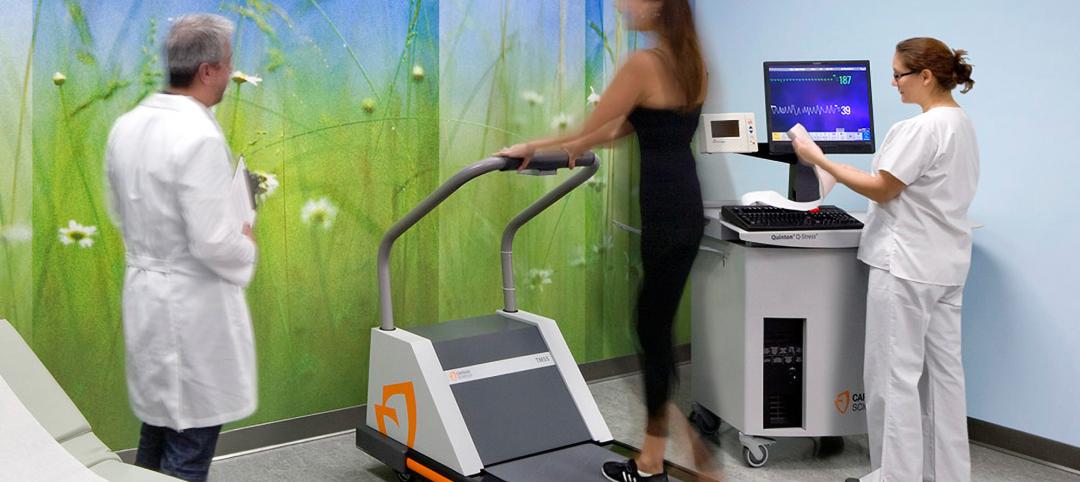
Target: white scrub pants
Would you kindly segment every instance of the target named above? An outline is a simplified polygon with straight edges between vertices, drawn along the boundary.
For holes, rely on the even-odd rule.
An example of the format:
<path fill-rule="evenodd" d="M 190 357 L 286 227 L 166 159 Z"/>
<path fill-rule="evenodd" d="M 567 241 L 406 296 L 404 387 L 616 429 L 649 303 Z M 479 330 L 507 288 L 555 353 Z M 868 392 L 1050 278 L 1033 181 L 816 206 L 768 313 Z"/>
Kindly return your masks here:
<path fill-rule="evenodd" d="M 871 268 L 868 283 L 864 380 L 867 399 L 867 417 L 872 473 L 860 479 L 864 481 L 913 482 L 923 481 L 966 482 L 971 481 L 969 445 L 966 422 L 965 382 L 961 356 L 961 322 L 962 286 L 943 286 L 913 282 L 898 278 L 883 269 Z"/>

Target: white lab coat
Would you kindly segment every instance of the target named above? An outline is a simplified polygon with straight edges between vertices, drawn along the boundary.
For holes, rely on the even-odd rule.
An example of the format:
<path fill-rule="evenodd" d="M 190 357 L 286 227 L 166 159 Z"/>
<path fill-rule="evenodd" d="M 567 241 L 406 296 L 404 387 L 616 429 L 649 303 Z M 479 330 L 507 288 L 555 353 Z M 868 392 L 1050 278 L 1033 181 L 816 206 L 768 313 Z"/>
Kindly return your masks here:
<path fill-rule="evenodd" d="M 126 369 L 129 398 L 135 415 L 144 422 L 177 430 L 214 426 L 249 416 L 256 408 L 256 375 L 253 330 L 243 291 L 253 275 L 257 249 L 252 241 L 242 234 L 241 217 L 230 208 L 231 156 L 223 135 L 212 113 L 192 97 L 156 93 L 118 119 L 109 135 L 106 157 L 113 215 L 124 234 L 126 261 L 122 311 L 126 348 Z"/>

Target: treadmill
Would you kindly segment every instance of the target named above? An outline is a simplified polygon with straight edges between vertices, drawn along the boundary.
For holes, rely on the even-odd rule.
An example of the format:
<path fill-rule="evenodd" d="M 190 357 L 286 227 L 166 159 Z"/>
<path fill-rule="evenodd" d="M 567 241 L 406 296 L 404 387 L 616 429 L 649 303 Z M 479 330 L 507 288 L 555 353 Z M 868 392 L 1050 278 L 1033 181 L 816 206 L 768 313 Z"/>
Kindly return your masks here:
<path fill-rule="evenodd" d="M 501 249 L 504 307 L 492 314 L 404 329 L 394 327 L 389 262 L 393 242 L 465 183 L 489 172 L 517 170 L 523 159 L 492 157 L 473 163 L 454 175 L 388 230 L 379 246 L 378 263 L 381 326 L 372 328 L 366 418 L 356 429 L 356 446 L 393 469 L 401 480 L 493 482 L 606 481 L 600 470 L 603 462 L 635 456 L 635 448 L 614 440 L 555 321 L 517 308 L 511 249 L 518 228 L 596 174 L 600 160 L 588 152 L 575 162 L 581 169 L 512 219 L 503 233 Z M 535 155 L 524 174 L 546 175 L 568 167 L 567 153 Z M 697 480 L 694 474 L 683 468 L 667 463 L 669 480 Z"/>

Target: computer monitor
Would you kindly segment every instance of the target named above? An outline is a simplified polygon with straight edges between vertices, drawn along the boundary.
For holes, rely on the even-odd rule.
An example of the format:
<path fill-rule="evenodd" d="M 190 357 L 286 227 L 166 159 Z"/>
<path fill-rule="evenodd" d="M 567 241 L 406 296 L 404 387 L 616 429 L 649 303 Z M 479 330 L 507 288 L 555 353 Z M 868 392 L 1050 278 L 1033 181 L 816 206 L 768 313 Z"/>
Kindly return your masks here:
<path fill-rule="evenodd" d="M 787 62 L 764 62 L 767 135 L 770 154 L 782 154 L 794 152 L 787 132 L 794 124 L 801 123 L 825 153 L 873 153 L 875 148 L 870 81 L 869 61 L 791 61 Z"/>

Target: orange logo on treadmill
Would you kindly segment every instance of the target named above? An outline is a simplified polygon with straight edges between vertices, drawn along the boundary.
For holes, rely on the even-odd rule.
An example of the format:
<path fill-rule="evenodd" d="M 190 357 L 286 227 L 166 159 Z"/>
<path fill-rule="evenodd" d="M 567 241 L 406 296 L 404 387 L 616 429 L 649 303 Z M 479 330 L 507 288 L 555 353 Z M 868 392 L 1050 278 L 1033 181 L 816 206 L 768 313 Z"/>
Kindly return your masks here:
<path fill-rule="evenodd" d="M 401 425 L 397 415 L 397 410 L 387 406 L 387 402 L 393 397 L 397 395 L 401 395 L 405 401 L 408 419 L 407 439 L 406 446 L 413 447 L 415 441 L 416 425 L 416 406 L 412 381 L 397 384 L 385 385 L 383 389 L 382 405 L 377 404 L 373 407 L 378 426 L 379 431 L 388 436 L 385 421 L 388 418 L 400 427 Z"/>
<path fill-rule="evenodd" d="M 845 391 L 837 395 L 836 399 L 834 400 L 834 404 L 839 413 L 843 415 L 847 412 L 851 405 L 851 398 L 850 391 Z"/>

